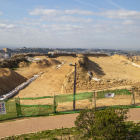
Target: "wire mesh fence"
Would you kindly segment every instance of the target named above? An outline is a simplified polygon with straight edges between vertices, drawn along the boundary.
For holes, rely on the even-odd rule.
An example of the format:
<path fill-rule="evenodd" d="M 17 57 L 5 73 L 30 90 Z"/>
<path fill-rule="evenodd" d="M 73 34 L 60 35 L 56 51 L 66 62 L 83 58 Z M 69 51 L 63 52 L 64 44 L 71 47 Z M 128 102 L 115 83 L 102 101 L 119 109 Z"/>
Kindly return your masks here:
<path fill-rule="evenodd" d="M 76 93 L 76 95 L 72 94 L 64 94 L 53 96 L 48 96 L 32 98 L 17 98 L 13 99 L 5 100 L 6 114 L 4 114 L 0 115 L 0 121 L 3 120 L 15 118 L 24 117 L 44 116 L 47 116 L 51 114 L 51 115 L 57 113 L 76 113 L 83 109 L 87 108 L 85 107 L 92 108 L 96 107 L 96 109 L 105 108 L 109 106 L 115 106 L 124 105 L 128 107 L 132 107 L 132 105 L 140 105 L 137 103 L 140 103 L 140 95 L 135 93 L 139 93 L 134 90 L 126 89 L 127 88 L 123 89 L 116 89 L 110 90 L 106 89 L 102 90 L 97 90 L 92 92 Z M 112 92 L 115 96 L 112 98 L 106 98 L 105 94 L 111 94 Z M 73 103 L 75 100 L 75 109 L 73 112 Z"/>
<path fill-rule="evenodd" d="M 105 107 L 117 105 L 133 105 L 134 100 L 133 93 L 133 92 L 127 89 L 115 89 L 111 90 L 105 89 L 107 90 L 97 91 L 96 91 L 95 95 L 96 93 L 96 107 Z M 106 96 L 108 95 L 112 95 L 110 94 L 114 94 L 114 97 L 110 98 Z"/>
<path fill-rule="evenodd" d="M 29 117 L 42 116 L 46 116 L 50 114 L 53 114 L 54 112 L 54 104 L 48 105 L 49 104 L 43 105 L 40 104 L 36 105 L 30 105 L 20 104 L 21 102 L 21 100 L 25 100 L 26 103 L 26 100 L 36 100 L 40 99 L 41 100 L 45 98 L 47 99 L 48 98 L 53 98 L 52 96 L 48 96 L 48 97 L 31 98 L 16 98 L 11 100 L 11 99 L 3 101 L 5 102 L 6 114 L 4 114 L 0 115 L 0 120 L 4 120 L 9 119 L 23 117 Z"/>

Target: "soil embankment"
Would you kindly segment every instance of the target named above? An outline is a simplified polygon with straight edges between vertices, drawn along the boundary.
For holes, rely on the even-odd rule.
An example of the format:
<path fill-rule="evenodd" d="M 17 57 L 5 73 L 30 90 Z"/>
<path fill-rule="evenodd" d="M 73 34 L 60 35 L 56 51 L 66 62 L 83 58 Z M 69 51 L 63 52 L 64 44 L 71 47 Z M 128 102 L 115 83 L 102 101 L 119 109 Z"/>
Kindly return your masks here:
<path fill-rule="evenodd" d="M 6 94 L 7 93 L 12 90 L 19 85 L 26 81 L 27 79 L 22 76 L 14 71 L 9 69 L 10 68 L 0 68 L 0 95 Z"/>
<path fill-rule="evenodd" d="M 114 89 L 121 87 L 126 88 L 124 87 L 136 85 L 139 81 L 140 83 L 140 73 L 139 68 L 125 62 L 122 58 L 114 56 L 110 56 L 112 57 L 98 57 L 100 58 L 92 57 L 88 57 L 87 70 L 82 70 L 83 68 L 78 65 L 77 66 L 77 78 L 76 89 L 76 93 L 85 92 L 89 92 L 95 90 L 108 88 L 109 90 L 109 87 L 114 87 Z M 36 74 L 40 72 L 44 72 L 41 76 L 32 83 L 25 89 L 19 92 L 18 96 L 21 97 L 37 97 L 54 95 L 59 94 L 73 93 L 74 73 L 74 66 L 70 66 L 69 64 L 71 63 L 75 64 L 80 58 L 70 57 L 66 56 L 68 57 L 62 56 L 64 57 L 59 57 L 57 58 L 59 62 L 61 62 L 65 61 L 65 64 L 60 67 L 60 68 L 55 70 L 56 65 L 51 65 L 50 67 L 40 68 L 28 67 L 30 68 L 20 68 L 16 71 L 25 77 L 29 78 L 33 76 L 30 75 Z M 100 79 L 100 81 L 96 81 L 92 79 L 89 79 L 89 75 L 87 74 L 88 70 L 92 71 L 93 75 L 93 77 Z M 50 57 L 46 59 L 50 62 Z M 40 58 L 45 58 L 44 56 L 42 57 L 40 55 Z M 116 103 L 118 102 L 116 98 Z"/>

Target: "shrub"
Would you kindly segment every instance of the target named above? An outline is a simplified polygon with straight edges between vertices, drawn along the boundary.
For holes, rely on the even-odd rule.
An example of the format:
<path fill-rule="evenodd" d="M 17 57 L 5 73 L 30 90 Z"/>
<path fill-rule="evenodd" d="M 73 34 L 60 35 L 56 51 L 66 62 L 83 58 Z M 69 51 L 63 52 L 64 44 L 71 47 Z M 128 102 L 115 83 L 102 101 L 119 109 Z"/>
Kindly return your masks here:
<path fill-rule="evenodd" d="M 0 65 L 0 67 L 4 68 L 8 68 L 8 62 L 4 62 L 4 60 Z"/>
<path fill-rule="evenodd" d="M 13 68 L 18 67 L 18 65 L 19 63 L 24 61 L 27 62 L 27 60 L 25 58 L 25 57 L 20 56 L 22 57 L 18 57 L 11 59 L 5 59 L 0 63 L 0 67 L 5 68 Z"/>
<path fill-rule="evenodd" d="M 75 124 L 77 127 L 77 131 L 78 129 L 79 133 L 84 133 L 84 137 L 92 138 L 97 139 L 95 138 L 100 138 L 109 140 L 114 139 L 112 140 L 126 139 L 129 133 L 129 131 L 125 122 L 123 121 L 128 118 L 126 115 L 129 110 L 119 107 L 114 108 L 108 107 L 110 108 L 100 111 L 98 111 L 94 109 L 85 109 L 85 110 L 80 112 L 79 116 L 76 119 Z M 132 127 L 134 131 L 135 130 L 140 126 L 135 126 L 131 124 L 131 129 Z M 131 131 L 132 133 L 132 130 Z"/>

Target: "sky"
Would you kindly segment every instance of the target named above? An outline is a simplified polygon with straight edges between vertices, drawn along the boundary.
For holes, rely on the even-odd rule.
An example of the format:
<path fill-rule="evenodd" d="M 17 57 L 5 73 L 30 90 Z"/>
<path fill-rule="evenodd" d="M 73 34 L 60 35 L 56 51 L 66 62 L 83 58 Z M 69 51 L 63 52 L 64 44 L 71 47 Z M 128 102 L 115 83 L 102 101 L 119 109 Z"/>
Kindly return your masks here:
<path fill-rule="evenodd" d="M 24 47 L 64 48 L 84 48 L 115 49 L 119 49 L 140 50 L 139 43 L 140 45 L 140 0 L 0 0 L 0 46 L 19 47 Z"/>

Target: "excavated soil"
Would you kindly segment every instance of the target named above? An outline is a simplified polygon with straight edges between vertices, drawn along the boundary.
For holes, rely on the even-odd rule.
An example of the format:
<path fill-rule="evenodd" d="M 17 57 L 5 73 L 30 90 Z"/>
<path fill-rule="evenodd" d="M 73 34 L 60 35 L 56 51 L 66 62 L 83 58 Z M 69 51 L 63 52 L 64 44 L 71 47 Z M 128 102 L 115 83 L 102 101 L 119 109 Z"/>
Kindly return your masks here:
<path fill-rule="evenodd" d="M 62 63 L 58 61 L 60 60 L 58 60 L 50 58 L 46 60 L 48 60 L 52 65 L 58 65 Z"/>
<path fill-rule="evenodd" d="M 86 75 L 88 77 L 86 72 L 84 73 L 85 75 L 79 75 L 79 83 L 77 83 L 77 87 L 79 84 L 79 89 L 78 87 L 76 91 L 77 93 L 84 92 L 88 92 L 102 88 L 108 88 L 108 90 L 110 86 L 114 88 L 114 89 L 118 89 L 120 87 L 124 88 L 129 86 L 130 89 L 132 85 L 137 85 L 139 81 L 140 83 L 140 72 L 139 68 L 134 66 L 130 63 L 131 64 L 123 65 L 123 64 L 128 62 L 122 62 L 124 61 L 128 61 L 124 59 L 116 56 L 111 56 L 113 57 L 101 57 L 97 58 L 93 57 L 89 57 L 89 62 L 88 69 L 89 69 L 93 72 L 93 76 L 102 80 L 101 82 L 91 80 L 91 85 L 90 83 L 87 89 L 88 82 L 86 82 Z M 25 89 L 20 91 L 18 95 L 20 97 L 37 97 L 53 95 L 60 94 L 73 93 L 73 85 L 74 77 L 71 77 L 71 90 L 68 91 L 64 90 L 65 80 L 66 80 L 68 75 L 74 72 L 74 66 L 71 66 L 68 64 L 77 62 L 77 58 L 68 56 L 66 56 L 61 57 L 57 57 L 58 61 L 62 62 L 65 61 L 65 64 L 64 64 L 59 68 L 55 70 L 53 66 L 40 69 L 38 68 L 32 68 L 30 67 L 25 69 L 25 68 L 18 69 L 17 72 L 26 77 L 30 77 L 31 74 L 39 73 L 40 71 L 45 72 Z M 100 99 L 101 102 L 97 102 L 98 106 L 116 104 L 121 103 L 119 103 L 120 99 L 109 100 L 105 99 Z M 121 102 L 128 104 L 132 101 L 129 99 L 122 98 L 123 99 Z M 47 102 L 47 100 L 42 100 L 42 104 L 48 103 Z M 79 101 L 79 106 L 85 103 L 83 102 L 85 101 L 81 102 Z M 36 104 L 41 103 L 41 99 L 40 101 L 36 102 Z M 77 68 L 77 76 L 78 74 L 78 66 Z M 84 80 L 80 80 L 80 77 L 84 78 L 82 79 Z M 72 103 L 67 104 L 71 104 L 72 106 Z M 29 101 L 28 104 L 30 104 Z M 91 104 L 90 101 L 89 104 Z"/>
<path fill-rule="evenodd" d="M 7 68 L 0 68 L 0 95 L 6 94 L 7 93 L 12 90 L 19 85 L 26 81 L 27 79 L 22 76 L 16 72 Z"/>
<path fill-rule="evenodd" d="M 29 66 L 27 62 L 23 61 L 24 62 L 21 62 L 17 65 L 21 68 L 22 67 L 28 67 Z"/>
<path fill-rule="evenodd" d="M 30 65 L 31 68 L 41 68 L 50 67 L 52 64 L 46 59 L 41 59 L 43 60 L 39 60 L 35 62 Z"/>

